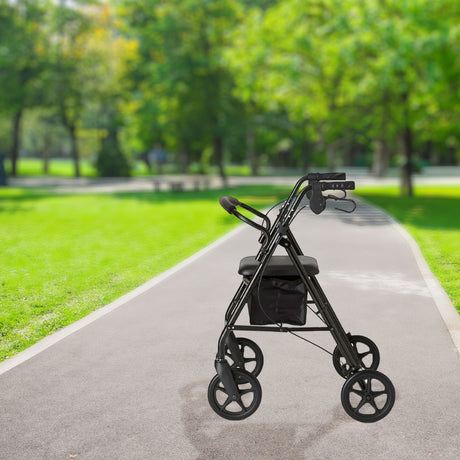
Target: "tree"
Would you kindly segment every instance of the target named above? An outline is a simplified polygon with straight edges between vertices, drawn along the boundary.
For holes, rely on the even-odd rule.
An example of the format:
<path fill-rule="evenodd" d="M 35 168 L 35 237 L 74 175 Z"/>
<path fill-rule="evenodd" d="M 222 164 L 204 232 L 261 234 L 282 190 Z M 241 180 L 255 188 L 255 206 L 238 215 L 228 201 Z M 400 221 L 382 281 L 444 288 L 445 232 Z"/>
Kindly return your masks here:
<path fill-rule="evenodd" d="M 0 93 L 0 107 L 3 113 L 12 118 L 12 142 L 11 153 L 12 175 L 15 176 L 17 172 L 17 162 L 19 157 L 21 125 L 23 114 L 26 109 L 43 103 L 44 82 L 42 77 L 47 65 L 46 46 L 46 37 L 44 33 L 43 19 L 45 14 L 46 2 L 39 3 L 28 0 L 21 0 L 13 3 L 5 0 L 0 0 L 0 40 L 2 44 L 0 54 L 0 85 L 2 89 Z"/>
<path fill-rule="evenodd" d="M 343 160 L 345 154 L 357 146 L 374 151 L 374 172 L 383 174 L 392 156 L 397 152 L 404 158 L 402 172 L 402 191 L 411 195 L 414 152 L 422 146 L 432 149 L 435 139 L 439 142 L 443 138 L 432 133 L 442 127 L 449 130 L 451 145 L 456 145 L 457 125 L 451 121 L 458 118 L 458 87 L 460 76 L 458 54 L 453 51 L 459 42 L 460 30 L 458 24 L 459 4 L 448 0 L 439 2 L 396 0 L 358 2 L 354 0 L 288 0 L 271 5 L 266 9 L 253 9 L 237 32 L 230 62 L 236 76 L 238 96 L 247 101 L 254 101 L 265 110 L 285 108 L 291 122 L 291 137 L 303 138 L 304 152 L 323 151 L 329 167 L 333 168 Z M 447 146 L 437 145 L 441 151 Z"/>
<path fill-rule="evenodd" d="M 94 29 L 93 17 L 89 13 L 89 6 L 96 1 L 73 1 L 61 0 L 51 11 L 53 15 L 51 32 L 54 38 L 53 45 L 51 49 L 53 66 L 49 78 L 49 84 L 54 89 L 50 97 L 50 103 L 57 108 L 61 123 L 66 129 L 69 135 L 71 147 L 71 156 L 73 160 L 75 177 L 80 177 L 80 154 L 77 135 L 78 129 L 82 118 L 87 88 L 94 76 L 92 67 L 93 57 L 86 52 L 86 44 Z"/>
<path fill-rule="evenodd" d="M 96 163 L 96 168 L 101 176 L 130 176 L 130 163 L 122 148 L 120 140 L 120 134 L 125 122 L 124 112 L 129 112 L 129 84 L 126 79 L 129 62 L 137 62 L 137 41 L 123 37 L 117 30 L 117 22 L 114 9 L 106 5 L 102 5 L 90 12 L 95 27 L 85 44 L 87 59 L 92 59 L 90 64 L 92 76 L 87 86 L 85 99 L 93 114 L 93 124 L 101 133 L 101 147 L 98 152 Z"/>
<path fill-rule="evenodd" d="M 440 112 L 434 89 L 445 86 L 446 81 L 442 79 L 441 63 L 448 49 L 446 31 L 449 23 L 454 25 L 449 17 L 453 3 L 449 1 L 431 3 L 425 0 L 409 1 L 388 0 L 382 3 L 376 0 L 355 5 L 354 14 L 358 13 L 359 19 L 353 45 L 354 60 L 360 64 L 356 66 L 355 88 L 356 98 L 368 108 L 369 132 L 377 142 L 376 171 L 381 173 L 389 159 L 388 151 L 390 144 L 394 146 L 403 158 L 401 174 L 401 192 L 409 196 L 413 194 L 412 177 L 416 145 L 420 145 L 432 136 L 427 132 L 429 113 Z M 450 67 L 450 71 L 460 77 L 458 65 Z"/>
<path fill-rule="evenodd" d="M 235 71 L 240 97 L 254 102 L 267 110 L 287 111 L 291 124 L 291 133 L 301 138 L 299 144 L 305 160 L 314 142 L 327 153 L 329 166 L 333 168 L 337 162 L 339 142 L 337 138 L 346 120 L 341 109 L 345 105 L 344 88 L 347 77 L 346 58 L 340 45 L 348 37 L 349 29 L 343 19 L 343 11 L 339 2 L 332 0 L 321 0 L 313 3 L 303 0 L 291 0 L 275 4 L 265 11 L 255 9 L 247 16 L 247 20 L 238 31 L 231 58 Z"/>
<path fill-rule="evenodd" d="M 126 2 L 124 15 L 140 42 L 140 52 L 146 66 L 141 71 L 133 73 L 133 78 L 137 80 L 137 91 L 145 93 L 138 112 L 145 113 L 145 105 L 153 106 L 150 121 L 157 138 L 150 140 L 151 146 L 156 143 L 167 144 L 186 158 L 186 164 L 194 151 L 204 151 L 208 145 L 212 148 L 214 160 L 221 176 L 225 181 L 224 160 L 224 147 L 229 134 L 228 127 L 232 125 L 231 120 L 237 116 L 238 104 L 232 93 L 233 77 L 224 64 L 223 55 L 225 47 L 229 46 L 229 31 L 239 18 L 239 3 L 231 0 L 202 2 L 198 0 L 174 1 L 168 2 Z"/>

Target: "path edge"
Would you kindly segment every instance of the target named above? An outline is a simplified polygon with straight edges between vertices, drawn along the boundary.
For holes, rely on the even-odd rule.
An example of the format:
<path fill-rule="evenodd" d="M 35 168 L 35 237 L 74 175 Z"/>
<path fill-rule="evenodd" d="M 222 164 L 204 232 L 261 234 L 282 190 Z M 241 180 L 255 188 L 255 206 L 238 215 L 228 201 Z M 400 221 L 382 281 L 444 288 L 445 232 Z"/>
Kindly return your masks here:
<path fill-rule="evenodd" d="M 388 217 L 393 227 L 405 240 L 410 248 L 415 259 L 420 272 L 428 288 L 432 298 L 443 320 L 457 351 L 460 356 L 460 316 L 449 297 L 437 278 L 433 273 L 424 257 L 420 247 L 412 236 L 395 217 L 391 215 L 384 209 L 379 206 L 374 204 L 359 196 L 358 200 L 377 209 Z"/>
<path fill-rule="evenodd" d="M 197 260 L 222 244 L 243 230 L 245 226 L 241 224 L 239 225 L 200 250 L 169 269 L 156 276 L 138 287 L 108 304 L 94 311 L 77 321 L 62 328 L 32 345 L 24 350 L 0 363 L 0 375 L 1 375 L 30 359 L 69 336 L 111 312 L 123 306 L 132 300 L 141 295 Z"/>

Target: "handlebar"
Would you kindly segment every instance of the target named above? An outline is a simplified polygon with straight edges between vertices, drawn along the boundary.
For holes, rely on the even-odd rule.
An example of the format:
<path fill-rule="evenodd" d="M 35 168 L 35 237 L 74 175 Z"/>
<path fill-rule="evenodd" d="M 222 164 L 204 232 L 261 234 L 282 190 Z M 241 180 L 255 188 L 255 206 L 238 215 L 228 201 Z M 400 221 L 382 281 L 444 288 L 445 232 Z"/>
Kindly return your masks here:
<path fill-rule="evenodd" d="M 309 199 L 310 203 L 310 208 L 315 214 L 319 214 L 323 212 L 326 207 L 326 200 L 329 198 L 339 199 L 332 195 L 326 196 L 322 195 L 322 191 L 333 190 L 340 190 L 345 192 L 345 190 L 355 190 L 355 181 L 331 182 L 322 182 L 314 180 L 309 186 L 304 189 L 306 194 Z M 302 197 L 303 192 L 299 193 Z M 340 200 L 345 200 L 344 198 L 340 198 Z"/>
<path fill-rule="evenodd" d="M 316 214 L 323 212 L 326 207 L 326 199 L 333 199 L 339 201 L 352 201 L 355 207 L 350 211 L 344 209 L 336 208 L 345 212 L 353 212 L 356 206 L 353 200 L 345 199 L 346 194 L 345 190 L 355 190 L 355 185 L 354 181 L 345 181 L 346 173 L 333 173 L 310 173 L 300 178 L 295 185 L 277 217 L 272 228 L 270 220 L 267 216 L 235 198 L 228 196 L 222 196 L 219 200 L 220 205 L 229 213 L 246 223 L 262 232 L 263 236 L 259 242 L 268 241 L 275 228 L 282 224 L 284 226 L 286 222 L 290 222 L 294 215 L 304 196 L 308 197 L 310 204 L 310 209 Z M 263 226 L 257 223 L 240 213 L 236 207 L 240 207 L 263 219 Z M 328 190 L 337 190 L 344 191 L 344 197 L 337 197 L 334 195 L 323 196 L 322 192 Z M 308 181 L 308 185 L 299 193 L 302 184 Z M 333 181 L 331 182 L 322 182 L 324 181 Z"/>
<path fill-rule="evenodd" d="M 309 181 L 331 180 L 345 180 L 346 178 L 346 173 L 311 173 L 306 176 Z"/>
<path fill-rule="evenodd" d="M 241 202 L 237 199 L 233 197 L 227 196 L 223 196 L 219 198 L 219 202 L 224 209 L 229 213 L 236 216 L 239 219 L 253 227 L 259 230 L 268 238 L 271 225 L 270 218 L 269 220 L 268 216 L 260 212 L 246 204 Z M 261 225 L 248 218 L 236 210 L 237 207 L 242 207 L 242 208 L 263 219 L 265 225 Z"/>
<path fill-rule="evenodd" d="M 239 200 L 233 197 L 227 196 L 221 196 L 219 200 L 220 205 L 230 214 L 234 214 L 235 210 L 236 212 L 236 207 L 240 204 Z"/>

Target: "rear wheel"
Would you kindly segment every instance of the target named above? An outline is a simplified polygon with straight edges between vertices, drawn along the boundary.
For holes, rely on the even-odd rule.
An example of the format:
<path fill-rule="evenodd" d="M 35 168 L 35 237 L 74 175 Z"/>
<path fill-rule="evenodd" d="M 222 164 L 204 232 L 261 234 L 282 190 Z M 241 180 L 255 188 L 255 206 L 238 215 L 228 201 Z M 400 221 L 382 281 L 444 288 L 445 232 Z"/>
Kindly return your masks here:
<path fill-rule="evenodd" d="M 237 343 L 243 358 L 243 363 L 237 363 L 231 353 L 230 349 L 226 346 L 225 354 L 232 369 L 239 368 L 246 370 L 255 377 L 259 375 L 262 369 L 264 362 L 263 354 L 260 348 L 256 343 L 249 339 L 240 337 L 236 339 Z"/>
<path fill-rule="evenodd" d="M 365 370 L 368 369 L 376 370 L 380 362 L 380 354 L 377 345 L 371 340 L 364 336 L 354 335 L 349 337 L 350 344 L 357 350 L 361 368 Z M 338 347 L 335 347 L 333 354 L 333 365 L 336 370 L 342 377 L 347 378 L 350 374 L 351 369 L 345 359 L 342 355 Z"/>

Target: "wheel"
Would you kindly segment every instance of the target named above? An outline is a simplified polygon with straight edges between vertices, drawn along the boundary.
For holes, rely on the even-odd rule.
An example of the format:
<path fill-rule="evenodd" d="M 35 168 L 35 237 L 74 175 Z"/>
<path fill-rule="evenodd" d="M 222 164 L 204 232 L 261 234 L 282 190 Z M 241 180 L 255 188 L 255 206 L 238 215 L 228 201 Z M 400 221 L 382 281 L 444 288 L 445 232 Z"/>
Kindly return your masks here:
<path fill-rule="evenodd" d="M 368 338 L 363 336 L 355 335 L 349 337 L 350 343 L 357 351 L 359 358 L 361 367 L 366 370 L 367 369 L 377 370 L 380 360 L 380 356 L 378 348 L 374 342 Z M 350 374 L 350 368 L 337 346 L 333 353 L 333 363 L 334 367 L 339 374 L 340 375 L 345 378 Z"/>
<path fill-rule="evenodd" d="M 347 379 L 342 388 L 341 397 L 342 404 L 348 415 L 361 422 L 368 423 L 375 422 L 385 417 L 392 409 L 395 399 L 395 389 L 390 379 L 380 372 L 373 370 L 365 370 L 357 373 Z"/>
<path fill-rule="evenodd" d="M 211 407 L 218 415 L 229 420 L 241 420 L 246 418 L 253 414 L 260 405 L 262 394 L 261 386 L 257 379 L 250 373 L 242 369 L 234 368 L 232 372 L 241 397 L 237 400 L 232 399 L 226 392 L 218 374 L 211 381 L 208 388 L 208 400 Z"/>
<path fill-rule="evenodd" d="M 238 346 L 242 354 L 244 363 L 242 368 L 250 373 L 255 377 L 259 375 L 261 371 L 263 366 L 264 360 L 263 354 L 260 348 L 256 343 L 249 339 L 245 338 L 236 338 Z M 230 349 L 226 347 L 226 351 L 225 354 L 228 359 L 232 369 L 241 368 L 233 359 Z"/>

